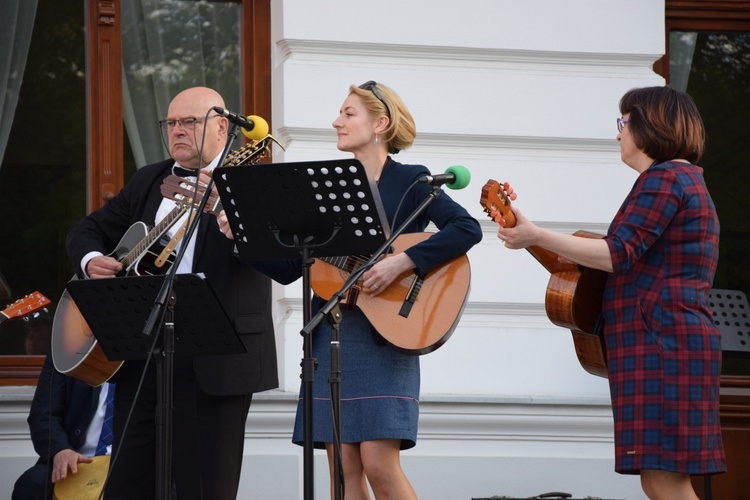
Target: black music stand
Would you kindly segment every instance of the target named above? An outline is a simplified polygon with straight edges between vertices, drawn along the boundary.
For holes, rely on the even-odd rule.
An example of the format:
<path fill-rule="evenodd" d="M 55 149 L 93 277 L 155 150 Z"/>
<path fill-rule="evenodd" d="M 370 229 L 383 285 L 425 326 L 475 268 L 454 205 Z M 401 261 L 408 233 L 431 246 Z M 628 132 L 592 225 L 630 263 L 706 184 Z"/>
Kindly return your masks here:
<path fill-rule="evenodd" d="M 142 329 L 164 280 L 164 275 L 150 276 L 134 276 L 88 280 L 72 280 L 67 285 L 68 290 L 109 360 L 144 360 L 149 354 L 154 337 L 142 335 Z M 220 355 L 246 353 L 245 348 L 208 282 L 197 274 L 179 274 L 176 278 L 173 292 L 176 298 L 175 307 L 175 356 L 189 356 Z"/>
<path fill-rule="evenodd" d="M 152 355 L 156 365 L 157 375 L 157 455 L 156 498 L 171 498 L 172 402 L 173 369 L 172 362 L 174 356 L 192 357 L 197 356 L 238 354 L 247 352 L 208 282 L 201 276 L 194 274 L 176 274 L 164 325 L 163 343 L 152 352 L 154 337 L 141 333 L 164 283 L 165 276 L 137 276 L 69 281 L 67 288 L 109 361 L 143 360 Z"/>
<path fill-rule="evenodd" d="M 231 228 L 240 258 L 245 262 L 302 258 L 304 323 L 308 324 L 311 318 L 310 269 L 313 257 L 371 254 L 385 242 L 390 231 L 374 180 L 370 179 L 361 163 L 356 158 L 300 163 L 284 163 L 216 168 L 213 177 Z M 315 362 L 312 353 L 311 335 L 303 330 L 304 342 L 302 368 L 303 399 L 304 499 L 313 499 L 313 389 Z M 337 395 L 339 345 L 337 335 L 338 311 L 330 311 L 329 320 L 333 324 L 331 340 L 331 398 L 334 411 L 334 455 L 339 458 L 340 430 Z M 340 461 L 334 457 L 335 488 L 338 495 L 340 484 Z"/>
<path fill-rule="evenodd" d="M 750 358 L 750 309 L 746 295 L 742 291 L 719 289 L 712 289 L 709 294 L 710 306 L 713 312 L 713 323 L 721 332 L 722 353 L 725 357 L 734 358 Z"/>
<path fill-rule="evenodd" d="M 746 295 L 742 291 L 721 289 L 712 289 L 709 294 L 709 305 L 713 313 L 713 323 L 721 333 L 722 357 L 732 359 L 745 359 L 750 358 L 750 309 Z M 704 500 L 711 500 L 712 496 L 711 475 L 706 475 L 703 480 Z"/>
<path fill-rule="evenodd" d="M 338 256 L 371 253 L 384 242 L 389 231 L 385 215 L 375 182 L 367 177 L 364 167 L 355 159 L 310 162 L 265 164 L 216 168 L 213 177 L 232 229 L 240 258 L 246 261 L 291 259 L 298 258 L 305 239 L 310 238 L 309 248 L 318 256 Z"/>

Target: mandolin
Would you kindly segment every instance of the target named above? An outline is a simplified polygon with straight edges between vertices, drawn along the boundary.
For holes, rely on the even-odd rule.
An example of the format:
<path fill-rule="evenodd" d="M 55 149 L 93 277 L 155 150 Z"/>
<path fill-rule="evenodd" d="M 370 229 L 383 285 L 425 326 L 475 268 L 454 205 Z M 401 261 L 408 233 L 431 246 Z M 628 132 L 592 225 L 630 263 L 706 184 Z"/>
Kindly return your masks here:
<path fill-rule="evenodd" d="M 550 321 L 554 324 L 571 330 L 578 359 L 583 368 L 591 374 L 607 378 L 606 352 L 604 348 L 600 328 L 603 292 L 607 277 L 607 272 L 578 265 L 561 257 L 555 253 L 537 246 L 531 246 L 526 249 L 551 273 L 545 296 L 545 309 Z M 511 209 L 511 201 L 507 193 L 508 183 L 503 184 L 491 179 L 483 186 L 480 202 L 487 214 L 495 221 L 505 219 L 505 227 L 510 228 L 516 226 L 516 218 Z M 585 231 L 577 231 L 573 236 L 601 239 L 602 235 Z"/>

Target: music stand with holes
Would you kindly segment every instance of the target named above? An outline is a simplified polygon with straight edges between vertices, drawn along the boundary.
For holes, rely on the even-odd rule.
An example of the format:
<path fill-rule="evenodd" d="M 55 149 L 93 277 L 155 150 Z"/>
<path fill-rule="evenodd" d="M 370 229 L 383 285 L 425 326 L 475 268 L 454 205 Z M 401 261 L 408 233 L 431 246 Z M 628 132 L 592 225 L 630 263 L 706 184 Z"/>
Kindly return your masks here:
<path fill-rule="evenodd" d="M 719 289 L 712 289 L 709 294 L 710 306 L 713 312 L 713 323 L 721 332 L 722 354 L 729 357 L 746 358 L 750 357 L 750 309 L 746 295 L 742 291 Z"/>
<path fill-rule="evenodd" d="M 709 293 L 709 305 L 713 313 L 713 322 L 721 334 L 722 356 L 729 358 L 750 358 L 750 309 L 746 295 L 742 291 L 722 289 L 712 289 Z M 706 475 L 703 480 L 704 500 L 711 500 L 711 475 Z"/>
<path fill-rule="evenodd" d="M 188 357 L 245 353 L 246 349 L 209 284 L 203 277 L 195 274 L 176 274 L 164 329 L 163 345 L 150 352 L 155 338 L 141 333 L 164 282 L 164 276 L 137 276 L 69 281 L 67 289 L 105 354 L 110 361 L 144 360 L 151 354 L 155 360 L 157 377 L 157 451 L 156 498 L 171 498 L 172 403 L 171 390 L 173 380 L 172 367 L 166 365 L 174 356 Z"/>
<path fill-rule="evenodd" d="M 390 232 L 375 181 L 369 178 L 362 164 L 356 158 L 313 162 L 268 164 L 247 166 L 221 167 L 214 170 L 213 177 L 232 230 L 240 259 L 247 262 L 264 260 L 295 259 L 302 256 L 303 298 L 303 315 L 306 326 L 311 318 L 310 269 L 313 257 L 371 254 L 386 241 Z M 312 355 L 311 335 L 303 331 L 302 389 L 303 399 L 304 499 L 313 498 L 313 388 L 315 361 Z M 335 490 L 339 494 L 340 480 L 339 467 L 340 423 L 337 398 L 338 362 L 337 313 L 328 315 L 333 326 L 331 336 L 331 397 L 334 416 L 334 464 Z"/>

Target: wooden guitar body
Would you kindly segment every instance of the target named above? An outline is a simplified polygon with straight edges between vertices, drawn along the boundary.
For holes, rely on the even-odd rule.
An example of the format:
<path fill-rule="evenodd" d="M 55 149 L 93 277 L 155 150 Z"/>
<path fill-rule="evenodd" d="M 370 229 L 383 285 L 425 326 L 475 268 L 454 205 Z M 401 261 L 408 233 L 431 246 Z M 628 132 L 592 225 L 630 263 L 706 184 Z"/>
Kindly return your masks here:
<path fill-rule="evenodd" d="M 72 376 L 93 386 L 99 386 L 111 378 L 122 365 L 122 361 L 109 361 L 75 302 L 66 289 L 60 298 L 53 321 L 51 347 L 54 366 L 59 372 Z M 164 274 L 174 261 L 173 255 L 168 260 L 169 266 L 158 267 L 155 262 L 160 253 L 157 241 L 168 228 L 167 223 L 151 229 L 143 222 L 136 222 L 126 232 L 110 256 L 123 263 L 123 269 L 118 276 L 132 276 Z M 183 214 L 176 210 L 164 220 L 176 220 Z"/>
<path fill-rule="evenodd" d="M 607 276 L 606 272 L 572 264 L 570 270 L 559 270 L 551 273 L 545 296 L 545 309 L 549 319 L 555 325 L 570 329 L 572 333 L 577 356 L 582 367 L 591 374 L 607 378 L 606 352 L 602 343 L 599 321 L 602 308 L 602 298 Z M 602 236 L 580 231 L 573 234 L 582 237 L 600 237 Z"/>
<path fill-rule="evenodd" d="M 379 334 L 396 349 L 407 354 L 418 355 L 430 353 L 444 344 L 454 331 L 465 307 L 470 288 L 470 265 L 467 257 L 463 255 L 453 259 L 434 269 L 422 277 L 410 272 L 405 272 L 377 296 L 361 293 L 357 284 L 350 292 L 349 302 L 355 302 Z M 367 260 L 369 256 L 358 258 L 354 256 L 328 259 L 316 259 L 311 269 L 311 284 L 315 293 L 327 301 L 340 290 L 353 271 Z M 393 243 L 394 253 L 399 253 L 430 237 L 430 233 L 410 233 L 399 236 Z"/>
<path fill-rule="evenodd" d="M 59 372 L 76 378 L 94 387 L 101 385 L 112 377 L 122 365 L 122 361 L 109 361 L 93 334 L 91 329 L 72 298 L 66 288 L 59 300 L 53 323 L 51 343 L 51 349 L 54 366 Z"/>

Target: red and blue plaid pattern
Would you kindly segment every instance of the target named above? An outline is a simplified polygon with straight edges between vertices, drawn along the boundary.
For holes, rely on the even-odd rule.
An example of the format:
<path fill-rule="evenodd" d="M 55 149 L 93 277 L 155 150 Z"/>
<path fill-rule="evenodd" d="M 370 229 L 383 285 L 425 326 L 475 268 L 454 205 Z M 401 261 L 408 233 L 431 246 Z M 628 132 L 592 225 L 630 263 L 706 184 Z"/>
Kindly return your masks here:
<path fill-rule="evenodd" d="M 615 426 L 616 471 L 635 475 L 642 469 L 654 469 L 691 474 L 709 474 L 726 471 L 719 418 L 719 396 L 721 361 L 720 333 L 712 323 L 708 297 L 718 260 L 719 224 L 714 205 L 705 185 L 700 167 L 679 162 L 667 162 L 651 167 L 640 175 L 610 226 L 606 239 L 612 256 L 614 272 L 608 279 L 603 302 L 604 332 Z"/>

